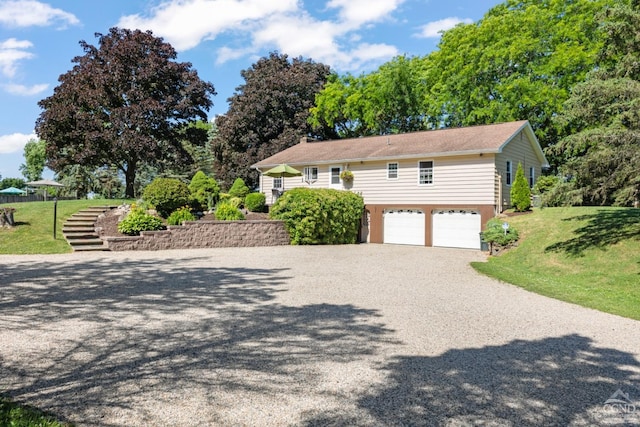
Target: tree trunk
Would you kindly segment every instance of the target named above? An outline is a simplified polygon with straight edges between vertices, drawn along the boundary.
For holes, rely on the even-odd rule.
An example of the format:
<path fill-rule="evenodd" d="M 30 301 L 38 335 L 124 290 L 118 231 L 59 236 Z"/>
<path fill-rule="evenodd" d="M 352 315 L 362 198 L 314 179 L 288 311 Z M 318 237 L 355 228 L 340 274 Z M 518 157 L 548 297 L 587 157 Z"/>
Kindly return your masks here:
<path fill-rule="evenodd" d="M 14 218 L 14 213 L 15 209 L 11 208 L 1 208 L 0 211 L 0 227 L 12 227 L 15 225 Z"/>
<path fill-rule="evenodd" d="M 136 168 L 135 164 L 129 164 L 125 173 L 125 196 L 131 199 L 135 198 L 135 190 L 134 183 L 135 185 Z"/>

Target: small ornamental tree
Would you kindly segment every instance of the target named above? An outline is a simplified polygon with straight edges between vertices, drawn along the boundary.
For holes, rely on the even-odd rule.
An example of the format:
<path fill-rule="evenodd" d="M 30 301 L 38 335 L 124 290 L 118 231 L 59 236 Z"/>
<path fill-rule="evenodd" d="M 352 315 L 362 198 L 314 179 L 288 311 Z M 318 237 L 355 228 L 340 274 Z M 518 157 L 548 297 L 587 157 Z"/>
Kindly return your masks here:
<path fill-rule="evenodd" d="M 143 194 L 143 200 L 154 206 L 160 216 L 167 218 L 172 212 L 181 207 L 189 205 L 191 198 L 191 194 L 187 185 L 179 180 L 170 178 L 157 178 L 145 188 Z"/>
<path fill-rule="evenodd" d="M 232 197 L 236 197 L 241 198 L 244 202 L 244 199 L 250 191 L 248 187 L 242 178 L 237 178 L 231 187 L 228 192 Z"/>
<path fill-rule="evenodd" d="M 204 172 L 198 171 L 192 179 L 189 185 L 189 189 L 191 192 L 193 198 L 200 204 L 202 208 L 212 209 L 216 202 L 219 196 L 220 188 L 216 180 L 212 177 L 207 176 Z"/>
<path fill-rule="evenodd" d="M 516 173 L 515 179 L 510 192 L 512 206 L 514 207 L 516 211 L 521 212 L 529 210 L 531 206 L 531 192 L 521 163 L 519 163 Z"/>

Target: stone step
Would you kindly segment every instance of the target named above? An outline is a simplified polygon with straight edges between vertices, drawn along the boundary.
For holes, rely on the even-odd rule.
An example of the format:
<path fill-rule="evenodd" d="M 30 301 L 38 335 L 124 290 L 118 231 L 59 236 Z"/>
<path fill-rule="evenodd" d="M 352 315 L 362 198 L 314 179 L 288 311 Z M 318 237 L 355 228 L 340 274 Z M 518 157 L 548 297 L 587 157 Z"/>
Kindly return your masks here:
<path fill-rule="evenodd" d="M 96 251 L 110 251 L 108 247 L 104 245 L 95 245 L 87 246 L 89 245 L 85 245 L 83 246 L 77 246 L 73 247 L 74 252 Z"/>
<path fill-rule="evenodd" d="M 76 226 L 64 225 L 62 231 L 63 233 L 84 232 L 95 232 L 95 230 L 94 225 L 88 226 Z"/>
<path fill-rule="evenodd" d="M 99 238 L 88 238 L 86 239 L 67 239 L 68 241 L 73 247 L 78 246 L 99 245 L 103 245 L 103 241 Z"/>
<path fill-rule="evenodd" d="M 65 225 L 72 226 L 89 226 L 93 227 L 95 223 L 95 219 L 94 221 L 83 219 L 75 219 L 69 218 L 65 223 Z"/>
<path fill-rule="evenodd" d="M 74 219 L 95 219 L 99 217 L 104 212 L 96 212 L 94 213 L 77 213 L 72 215 L 69 219 L 73 218 Z"/>
<path fill-rule="evenodd" d="M 115 206 L 97 206 L 83 209 L 69 217 L 64 223 L 62 232 L 66 240 L 70 244 L 74 251 L 109 251 L 109 249 L 99 237 L 95 230 L 95 224 L 99 216 L 110 209 L 115 208 Z"/>
<path fill-rule="evenodd" d="M 92 239 L 99 238 L 99 234 L 92 230 L 82 231 L 64 231 L 63 229 L 63 233 L 64 237 L 68 240 L 73 239 L 87 239 L 92 238 L 94 238 Z"/>

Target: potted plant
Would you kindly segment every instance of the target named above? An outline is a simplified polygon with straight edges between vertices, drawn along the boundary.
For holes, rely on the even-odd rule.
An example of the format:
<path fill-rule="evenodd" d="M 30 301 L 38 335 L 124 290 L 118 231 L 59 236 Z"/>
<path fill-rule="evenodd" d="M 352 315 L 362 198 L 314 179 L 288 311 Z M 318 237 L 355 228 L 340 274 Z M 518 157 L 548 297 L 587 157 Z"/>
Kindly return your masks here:
<path fill-rule="evenodd" d="M 354 176 L 353 172 L 347 169 L 344 169 L 340 174 L 340 179 L 345 182 L 347 183 L 351 183 L 353 181 L 354 177 Z"/>

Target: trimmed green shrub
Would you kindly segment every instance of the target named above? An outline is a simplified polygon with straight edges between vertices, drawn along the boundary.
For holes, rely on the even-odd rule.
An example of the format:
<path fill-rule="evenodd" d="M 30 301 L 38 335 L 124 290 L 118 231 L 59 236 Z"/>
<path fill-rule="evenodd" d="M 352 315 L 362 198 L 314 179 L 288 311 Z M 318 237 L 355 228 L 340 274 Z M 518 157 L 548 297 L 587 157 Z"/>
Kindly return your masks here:
<path fill-rule="evenodd" d="M 170 225 L 181 225 L 185 221 L 193 221 L 197 219 L 193 213 L 192 213 L 190 208 L 186 206 L 179 208 L 170 214 L 167 219 L 167 223 Z"/>
<path fill-rule="evenodd" d="M 511 188 L 510 194 L 511 198 L 511 203 L 515 210 L 521 212 L 529 210 L 531 207 L 531 191 L 523 170 L 522 164 L 519 162 L 516 173 L 515 180 Z"/>
<path fill-rule="evenodd" d="M 229 203 L 219 203 L 216 208 L 215 212 L 215 216 L 217 220 L 227 221 L 240 220 L 244 220 L 245 218 L 244 214 L 240 210 L 239 208 Z"/>
<path fill-rule="evenodd" d="M 484 241 L 494 245 L 506 246 L 518 240 L 519 236 L 518 230 L 511 226 L 505 231 L 503 228 L 503 221 L 499 218 L 493 218 L 488 221 L 485 231 L 481 232 L 481 236 Z"/>
<path fill-rule="evenodd" d="M 141 231 L 152 231 L 164 229 L 164 225 L 161 219 L 149 214 L 143 210 L 138 208 L 133 208 L 127 215 L 118 225 L 118 231 L 124 234 L 131 235 L 139 235 Z"/>
<path fill-rule="evenodd" d="M 243 205 L 243 199 L 239 197 L 231 197 L 224 203 L 229 204 L 237 208 L 241 208 Z"/>
<path fill-rule="evenodd" d="M 238 197 L 244 201 L 245 197 L 250 191 L 248 187 L 245 183 L 243 179 L 237 178 L 231 187 L 228 192 L 231 197 Z"/>
<path fill-rule="evenodd" d="M 538 178 L 534 186 L 533 192 L 538 195 L 541 195 L 551 190 L 559 183 L 560 179 L 557 175 L 548 175 L 546 176 L 542 176 Z"/>
<path fill-rule="evenodd" d="M 321 189 L 295 188 L 285 192 L 271 208 L 270 218 L 283 220 L 290 235 L 292 244 L 349 244 L 356 243 L 360 226 L 360 222 L 364 207 L 364 202 L 361 196 L 352 192 L 332 189 Z"/>
<path fill-rule="evenodd" d="M 251 193 L 246 196 L 245 201 L 245 206 L 249 211 L 254 212 L 264 212 L 265 208 L 266 201 L 266 197 L 264 193 Z"/>
<path fill-rule="evenodd" d="M 214 178 L 207 176 L 203 171 L 198 171 L 192 179 L 188 187 L 194 200 L 198 202 L 201 208 L 212 209 L 214 206 L 219 196 L 220 188 L 217 182 Z"/>
<path fill-rule="evenodd" d="M 157 178 L 145 188 L 143 194 L 143 199 L 155 207 L 160 216 L 165 218 L 172 212 L 180 207 L 187 205 L 191 202 L 191 194 L 188 185 L 176 179 L 168 178 Z"/>

